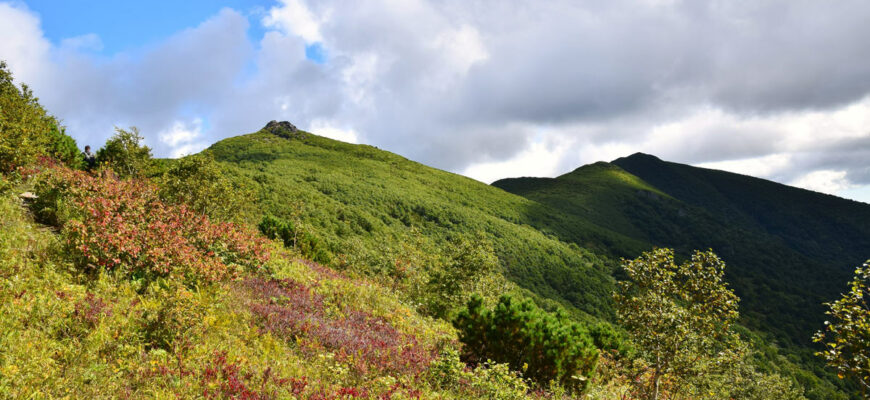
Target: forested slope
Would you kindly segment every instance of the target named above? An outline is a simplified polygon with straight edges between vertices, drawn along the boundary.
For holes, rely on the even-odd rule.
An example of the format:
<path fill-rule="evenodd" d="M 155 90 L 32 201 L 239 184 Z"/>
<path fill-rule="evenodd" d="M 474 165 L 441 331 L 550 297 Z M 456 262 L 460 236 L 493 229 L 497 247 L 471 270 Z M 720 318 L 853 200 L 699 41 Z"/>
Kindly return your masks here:
<path fill-rule="evenodd" d="M 394 274 L 395 262 L 404 243 L 437 249 L 459 234 L 483 233 L 493 244 L 504 272 L 510 280 L 545 299 L 551 299 L 594 316 L 612 318 L 611 294 L 615 261 L 603 249 L 613 242 L 623 243 L 617 248 L 641 250 L 641 244 L 569 215 L 465 177 L 434 169 L 371 146 L 349 144 L 298 131 L 292 135 L 282 136 L 264 131 L 223 140 L 206 150 L 225 166 L 227 172 L 257 188 L 259 212 L 295 222 L 306 232 L 316 237 L 323 262 L 342 268 L 356 268 L 372 274 Z M 560 236 L 581 238 L 576 245 L 559 240 Z M 594 245 L 593 250 L 585 248 L 587 244 Z"/>
<path fill-rule="evenodd" d="M 785 347 L 806 365 L 823 375 L 818 361 L 812 355 L 811 336 L 821 327 L 825 317 L 823 303 L 838 298 L 856 265 L 866 259 L 870 250 L 870 205 L 737 174 L 666 162 L 646 154 L 637 154 L 609 163 L 601 162 L 581 167 L 557 178 L 515 178 L 496 181 L 493 185 L 585 220 L 603 229 L 608 229 L 655 246 L 674 248 L 685 257 L 693 250 L 711 248 L 728 262 L 727 279 L 741 299 L 742 324 L 767 334 L 767 340 Z M 572 241 L 572 237 L 561 237 L 566 241 Z"/>

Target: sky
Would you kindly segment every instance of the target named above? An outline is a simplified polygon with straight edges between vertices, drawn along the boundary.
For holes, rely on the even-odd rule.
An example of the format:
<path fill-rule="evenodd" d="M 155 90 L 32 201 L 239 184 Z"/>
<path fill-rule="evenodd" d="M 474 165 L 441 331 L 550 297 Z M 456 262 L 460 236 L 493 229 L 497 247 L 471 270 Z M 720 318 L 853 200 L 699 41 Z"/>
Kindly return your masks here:
<path fill-rule="evenodd" d="M 863 0 L 814 1 L 798 0 L 266 0 L 120 2 L 116 1 L 0 1 L 0 58 L 7 61 L 18 82 L 28 84 L 80 145 L 101 146 L 116 127 L 138 126 L 157 157 L 176 157 L 196 152 L 223 138 L 256 131 L 271 120 L 287 120 L 308 131 L 344 141 L 371 144 L 420 162 L 487 182 L 514 176 L 557 176 L 585 164 L 645 152 L 670 161 L 737 172 L 870 203 L 870 29 L 870 2 Z"/>

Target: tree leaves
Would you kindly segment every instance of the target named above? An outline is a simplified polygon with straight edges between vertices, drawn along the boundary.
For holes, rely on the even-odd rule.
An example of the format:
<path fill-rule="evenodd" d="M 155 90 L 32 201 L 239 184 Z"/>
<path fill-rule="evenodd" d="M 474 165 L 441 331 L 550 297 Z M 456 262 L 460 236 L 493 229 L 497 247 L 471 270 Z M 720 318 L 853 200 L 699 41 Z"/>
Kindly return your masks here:
<path fill-rule="evenodd" d="M 861 385 L 863 392 L 870 388 L 870 309 L 867 302 L 867 292 L 870 288 L 870 260 L 856 270 L 848 292 L 835 302 L 826 304 L 831 309 L 825 313 L 832 317 L 832 321 L 825 321 L 825 328 L 814 335 L 813 340 L 824 344 L 828 348 L 815 354 L 824 359 L 828 365 L 836 369 L 839 378 L 851 377 Z"/>

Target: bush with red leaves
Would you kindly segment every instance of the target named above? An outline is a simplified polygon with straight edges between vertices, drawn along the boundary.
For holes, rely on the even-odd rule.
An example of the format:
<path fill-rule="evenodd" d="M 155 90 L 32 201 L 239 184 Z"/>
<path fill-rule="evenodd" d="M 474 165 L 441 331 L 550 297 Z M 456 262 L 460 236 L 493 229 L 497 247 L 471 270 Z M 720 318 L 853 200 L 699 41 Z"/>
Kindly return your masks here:
<path fill-rule="evenodd" d="M 37 179 L 37 190 L 40 197 L 40 211 L 47 209 L 56 211 L 61 204 L 68 208 L 69 218 L 64 222 L 55 216 L 46 218 L 62 226 L 69 250 L 83 265 L 122 271 L 135 276 L 152 277 L 177 277 L 186 281 L 215 280 L 234 277 L 242 270 L 255 271 L 269 258 L 265 240 L 252 231 L 230 223 L 213 223 L 205 216 L 192 211 L 183 205 L 169 205 L 159 199 L 156 186 L 148 181 L 139 179 L 117 180 L 110 177 L 100 177 L 62 167 L 48 166 Z"/>
<path fill-rule="evenodd" d="M 227 352 L 216 352 L 212 360 L 211 364 L 202 371 L 200 377 L 203 390 L 203 397 L 209 399 L 267 400 L 277 398 L 274 387 L 283 387 L 290 383 L 294 383 L 293 388 L 295 392 L 295 381 L 274 376 L 272 370 L 268 368 L 258 377 L 249 372 L 243 373 L 240 366 L 237 362 L 227 360 Z"/>
<path fill-rule="evenodd" d="M 414 336 L 401 333 L 383 319 L 358 310 L 346 309 L 334 316 L 325 313 L 324 298 L 302 284 L 289 280 L 277 281 L 252 278 L 243 281 L 241 285 L 254 299 L 250 307 L 254 315 L 258 317 L 263 328 L 281 337 L 290 338 L 300 337 L 302 345 L 311 348 L 324 347 L 334 352 L 338 361 L 349 361 L 354 371 L 362 376 L 371 372 L 410 375 L 420 374 L 434 358 L 435 352 L 419 343 Z"/>

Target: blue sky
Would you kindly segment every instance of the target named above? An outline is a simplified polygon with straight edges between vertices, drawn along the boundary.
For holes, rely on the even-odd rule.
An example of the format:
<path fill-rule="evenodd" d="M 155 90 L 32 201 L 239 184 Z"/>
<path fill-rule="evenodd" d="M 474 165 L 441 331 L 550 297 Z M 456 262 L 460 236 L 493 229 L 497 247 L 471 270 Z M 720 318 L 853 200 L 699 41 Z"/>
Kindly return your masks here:
<path fill-rule="evenodd" d="M 203 0 L 169 1 L 162 0 L 148 1 L 116 1 L 94 0 L 63 1 L 53 0 L 27 0 L 26 5 L 40 16 L 45 37 L 56 43 L 60 43 L 65 39 L 94 34 L 100 38 L 100 47 L 88 50 L 105 55 L 120 53 L 156 43 L 178 32 L 197 25 L 225 8 L 236 9 L 252 21 L 247 33 L 251 41 L 255 42 L 262 38 L 266 30 L 258 21 L 263 17 L 268 9 L 276 5 L 275 1 L 259 0 L 234 0 L 219 2 Z M 309 59 L 318 63 L 326 62 L 326 51 L 320 43 L 311 43 L 306 46 L 305 56 Z"/>
<path fill-rule="evenodd" d="M 179 31 L 196 26 L 225 7 L 233 8 L 255 18 L 263 14 L 268 7 L 274 5 L 274 1 L 252 0 L 234 0 L 218 2 L 207 0 L 189 0 L 177 1 L 155 0 L 150 1 L 60 0 L 27 0 L 26 5 L 38 14 L 42 22 L 42 27 L 47 38 L 58 43 L 64 39 L 93 33 L 99 36 L 103 44 L 102 54 L 111 54 L 155 43 Z M 259 38 L 264 33 L 259 24 L 253 24 L 249 32 L 252 38 Z"/>
<path fill-rule="evenodd" d="M 62 119 L 69 133 L 81 144 L 97 146 L 112 134 L 114 126 L 138 126 L 158 157 L 174 157 L 195 152 L 223 138 L 255 131 L 271 120 L 288 120 L 304 129 L 341 140 L 372 144 L 427 164 L 488 182 L 510 176 L 555 176 L 591 162 L 613 159 L 640 151 L 671 161 L 727 170 L 870 202 L 870 69 L 870 23 L 870 4 L 864 0 L 840 0 L 834 8 L 826 2 L 674 0 L 515 0 L 376 0 L 82 1 L 0 1 L 0 58 L 7 60 L 17 79 L 30 85 L 50 111 Z"/>

